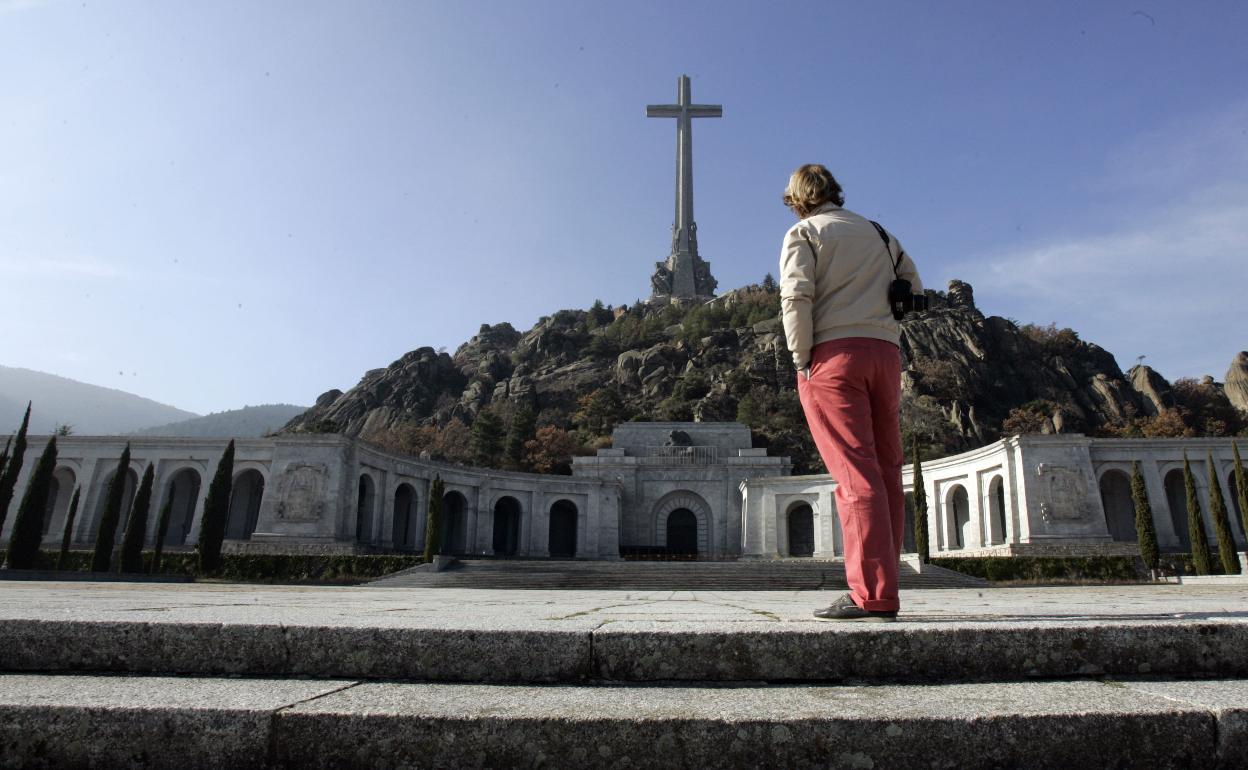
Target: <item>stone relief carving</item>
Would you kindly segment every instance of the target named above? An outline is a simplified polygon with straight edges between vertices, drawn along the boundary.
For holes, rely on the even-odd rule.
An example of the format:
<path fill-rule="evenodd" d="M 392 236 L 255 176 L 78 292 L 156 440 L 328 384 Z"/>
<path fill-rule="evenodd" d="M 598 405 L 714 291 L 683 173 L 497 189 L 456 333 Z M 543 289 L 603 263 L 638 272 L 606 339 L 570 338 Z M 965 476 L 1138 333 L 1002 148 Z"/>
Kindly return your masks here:
<path fill-rule="evenodd" d="M 1040 480 L 1042 499 L 1040 503 L 1040 511 L 1042 519 L 1047 522 L 1058 520 L 1075 520 L 1087 518 L 1091 513 L 1086 482 L 1080 469 L 1048 463 L 1039 463 L 1036 467 L 1036 473 Z"/>
<path fill-rule="evenodd" d="M 279 481 L 279 500 L 276 511 L 278 520 L 291 521 L 316 521 L 323 517 L 328 486 L 328 467 L 322 464 L 291 463 Z"/>

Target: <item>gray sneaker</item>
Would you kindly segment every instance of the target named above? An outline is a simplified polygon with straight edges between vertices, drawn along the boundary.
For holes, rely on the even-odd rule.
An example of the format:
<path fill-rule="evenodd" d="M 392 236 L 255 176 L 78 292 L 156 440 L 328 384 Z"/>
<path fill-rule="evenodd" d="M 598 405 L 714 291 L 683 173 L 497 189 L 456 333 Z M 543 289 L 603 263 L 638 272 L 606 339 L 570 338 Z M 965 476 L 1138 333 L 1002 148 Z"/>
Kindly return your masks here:
<path fill-rule="evenodd" d="M 897 611 L 872 611 L 861 608 L 853 600 L 849 593 L 841 596 L 827 608 L 815 611 L 813 615 L 817 620 L 834 621 L 896 622 L 897 617 Z"/>

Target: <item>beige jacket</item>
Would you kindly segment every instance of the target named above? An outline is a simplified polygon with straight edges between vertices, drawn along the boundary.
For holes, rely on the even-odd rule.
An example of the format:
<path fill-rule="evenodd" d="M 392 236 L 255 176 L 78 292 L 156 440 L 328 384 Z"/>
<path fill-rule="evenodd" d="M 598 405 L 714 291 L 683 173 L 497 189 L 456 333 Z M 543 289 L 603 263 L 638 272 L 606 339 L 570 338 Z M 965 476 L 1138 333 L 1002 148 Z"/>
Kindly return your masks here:
<path fill-rule="evenodd" d="M 910 281 L 913 293 L 922 293 L 923 287 L 914 264 L 891 233 L 889 253 L 870 220 L 829 202 L 796 224 L 785 235 L 780 256 L 779 278 L 783 324 L 787 343 L 796 368 L 802 370 L 809 362 L 812 347 L 822 342 L 851 337 L 865 337 L 885 340 L 899 345 L 900 330 L 890 311 L 887 295 L 889 285 L 894 278 L 893 266 L 900 252 L 901 258 L 896 275 Z"/>

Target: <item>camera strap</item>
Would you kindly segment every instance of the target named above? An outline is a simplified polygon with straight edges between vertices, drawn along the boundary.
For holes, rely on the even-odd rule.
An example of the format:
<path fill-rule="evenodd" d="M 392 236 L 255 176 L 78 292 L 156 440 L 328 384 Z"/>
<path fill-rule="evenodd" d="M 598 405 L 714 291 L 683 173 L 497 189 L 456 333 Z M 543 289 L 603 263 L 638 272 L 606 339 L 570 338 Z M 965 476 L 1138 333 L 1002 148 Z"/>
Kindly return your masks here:
<path fill-rule="evenodd" d="M 882 240 L 891 261 L 892 261 L 892 256 L 890 244 L 890 238 L 886 230 L 878 223 L 872 220 L 868 220 L 874 227 Z M 899 253 L 897 258 L 893 265 L 895 277 L 899 277 L 899 268 L 901 260 L 904 255 L 904 250 L 901 250 L 899 245 Z"/>

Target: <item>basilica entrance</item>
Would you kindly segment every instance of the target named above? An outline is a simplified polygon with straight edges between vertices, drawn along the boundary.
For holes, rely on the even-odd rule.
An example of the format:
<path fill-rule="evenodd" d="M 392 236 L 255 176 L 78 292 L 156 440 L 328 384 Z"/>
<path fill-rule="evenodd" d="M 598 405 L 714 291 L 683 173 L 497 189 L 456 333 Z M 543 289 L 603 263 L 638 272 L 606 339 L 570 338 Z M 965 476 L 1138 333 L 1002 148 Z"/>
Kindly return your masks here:
<path fill-rule="evenodd" d="M 679 556 L 696 557 L 698 553 L 698 542 L 697 519 L 693 512 L 685 508 L 680 508 L 671 512 L 667 521 L 667 548 L 670 555 Z"/>

